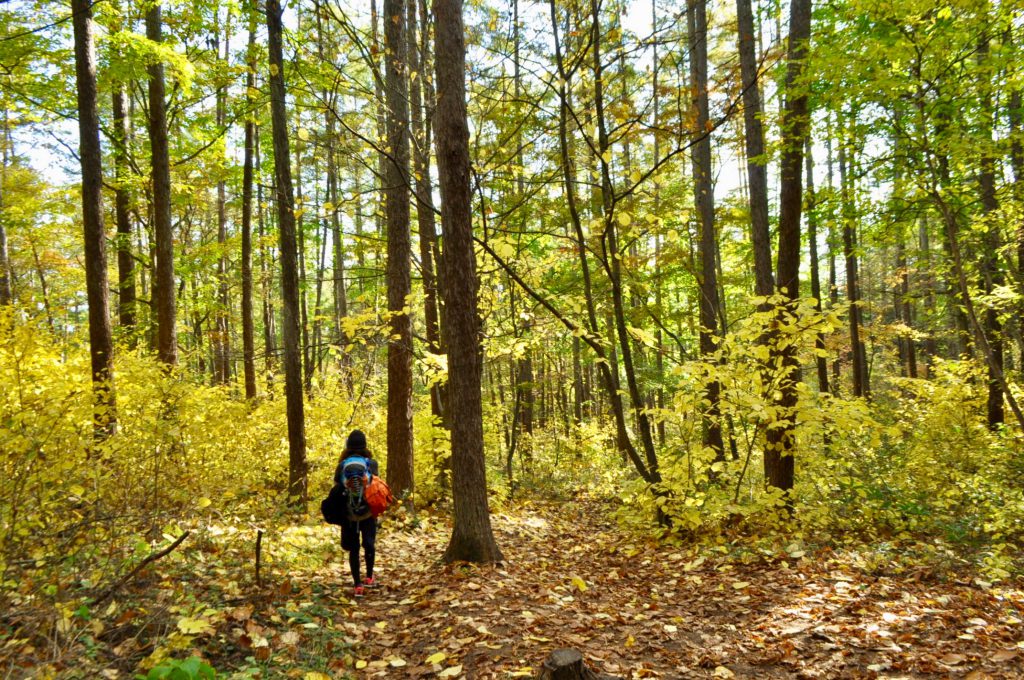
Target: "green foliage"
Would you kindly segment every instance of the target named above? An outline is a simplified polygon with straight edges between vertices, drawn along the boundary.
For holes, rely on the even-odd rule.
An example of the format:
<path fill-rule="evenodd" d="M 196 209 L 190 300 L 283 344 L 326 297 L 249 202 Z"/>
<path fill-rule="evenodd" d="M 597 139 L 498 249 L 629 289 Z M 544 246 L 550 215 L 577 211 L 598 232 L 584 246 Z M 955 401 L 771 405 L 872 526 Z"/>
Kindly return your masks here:
<path fill-rule="evenodd" d="M 214 680 L 218 677 L 215 669 L 198 657 L 193 656 L 183 660 L 172 660 L 163 662 L 152 669 L 145 675 L 137 675 L 136 678 L 140 680 Z"/>

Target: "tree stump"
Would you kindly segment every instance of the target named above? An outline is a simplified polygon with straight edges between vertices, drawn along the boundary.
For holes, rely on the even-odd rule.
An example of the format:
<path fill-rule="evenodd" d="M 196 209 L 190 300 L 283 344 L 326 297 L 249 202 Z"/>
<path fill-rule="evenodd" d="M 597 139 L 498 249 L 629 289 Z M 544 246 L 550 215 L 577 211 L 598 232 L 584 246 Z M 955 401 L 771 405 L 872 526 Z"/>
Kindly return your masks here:
<path fill-rule="evenodd" d="M 563 648 L 552 651 L 547 659 L 543 664 L 536 680 L 621 680 L 621 678 L 601 673 L 597 673 L 587 667 L 581 653 L 574 649 Z"/>

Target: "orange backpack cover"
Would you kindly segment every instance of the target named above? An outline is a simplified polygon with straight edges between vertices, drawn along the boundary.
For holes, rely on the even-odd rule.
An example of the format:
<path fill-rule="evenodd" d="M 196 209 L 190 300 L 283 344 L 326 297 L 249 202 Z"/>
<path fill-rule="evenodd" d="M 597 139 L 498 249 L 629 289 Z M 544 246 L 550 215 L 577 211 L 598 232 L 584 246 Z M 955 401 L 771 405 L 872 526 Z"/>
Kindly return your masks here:
<path fill-rule="evenodd" d="M 375 517 L 385 512 L 390 505 L 395 499 L 387 483 L 379 475 L 373 475 L 369 485 L 365 488 L 364 497 L 369 507 L 371 514 Z"/>

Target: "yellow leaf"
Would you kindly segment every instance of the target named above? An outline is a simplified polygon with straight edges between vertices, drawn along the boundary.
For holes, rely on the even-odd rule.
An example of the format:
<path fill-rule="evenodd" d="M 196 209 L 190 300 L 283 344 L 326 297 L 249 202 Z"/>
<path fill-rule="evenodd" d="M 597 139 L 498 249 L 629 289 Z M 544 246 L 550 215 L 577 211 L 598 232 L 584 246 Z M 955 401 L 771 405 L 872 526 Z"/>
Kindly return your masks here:
<path fill-rule="evenodd" d="M 394 658 L 389 659 L 389 664 L 393 667 L 403 667 L 407 665 L 406 661 L 402 659 L 397 657 L 392 657 Z"/>
<path fill-rule="evenodd" d="M 85 488 L 78 484 L 74 484 L 68 488 L 70 495 L 75 496 L 82 496 L 85 492 Z"/>
<path fill-rule="evenodd" d="M 366 668 L 368 664 L 368 662 L 360 659 L 361 660 L 356 660 L 355 664 L 355 668 L 360 670 Z"/>
<path fill-rule="evenodd" d="M 310 136 L 308 129 L 303 128 L 299 128 L 298 132 L 298 136 L 301 141 L 308 141 Z"/>
<path fill-rule="evenodd" d="M 457 676 L 461 674 L 463 668 L 461 664 L 447 668 L 439 673 L 437 677 L 444 678 L 452 678 Z"/>
<path fill-rule="evenodd" d="M 618 221 L 621 226 L 624 227 L 628 226 L 631 223 L 632 219 L 629 213 L 625 212 L 618 213 Z"/>
<path fill-rule="evenodd" d="M 213 627 L 208 620 L 200 618 L 194 618 L 182 617 L 176 624 L 178 629 L 185 634 L 193 634 L 197 635 L 213 631 Z"/>
<path fill-rule="evenodd" d="M 213 502 L 207 497 L 203 497 L 197 500 L 197 506 L 200 508 L 205 508 L 210 506 Z"/>
<path fill-rule="evenodd" d="M 578 588 L 580 592 L 586 592 L 588 588 L 587 584 L 583 579 L 578 576 L 572 576 L 572 584 Z"/>
<path fill-rule="evenodd" d="M 426 663 L 432 665 L 441 663 L 448 656 L 442 652 L 438 652 L 426 658 Z"/>
<path fill-rule="evenodd" d="M 332 680 L 331 677 L 323 673 L 315 671 L 309 671 L 304 674 L 303 680 Z"/>
<path fill-rule="evenodd" d="M 377 628 L 383 630 L 387 627 L 387 622 L 385 621 L 381 621 L 375 624 L 376 629 Z"/>
<path fill-rule="evenodd" d="M 732 583 L 732 587 L 737 590 L 740 590 L 748 587 L 751 584 L 748 582 L 737 581 Z"/>
<path fill-rule="evenodd" d="M 279 68 L 277 64 L 270 64 L 269 69 L 271 77 L 272 76 L 276 76 L 279 72 Z"/>

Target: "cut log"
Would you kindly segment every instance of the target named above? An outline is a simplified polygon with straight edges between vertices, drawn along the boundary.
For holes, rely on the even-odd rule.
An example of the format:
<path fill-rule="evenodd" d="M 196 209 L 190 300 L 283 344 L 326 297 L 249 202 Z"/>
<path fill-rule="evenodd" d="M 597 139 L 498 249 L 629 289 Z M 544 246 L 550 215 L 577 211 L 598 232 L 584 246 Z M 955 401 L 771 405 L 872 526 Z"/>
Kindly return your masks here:
<path fill-rule="evenodd" d="M 623 680 L 618 677 L 596 672 L 587 667 L 581 653 L 574 649 L 563 648 L 552 651 L 547 659 L 543 664 L 536 680 Z"/>

